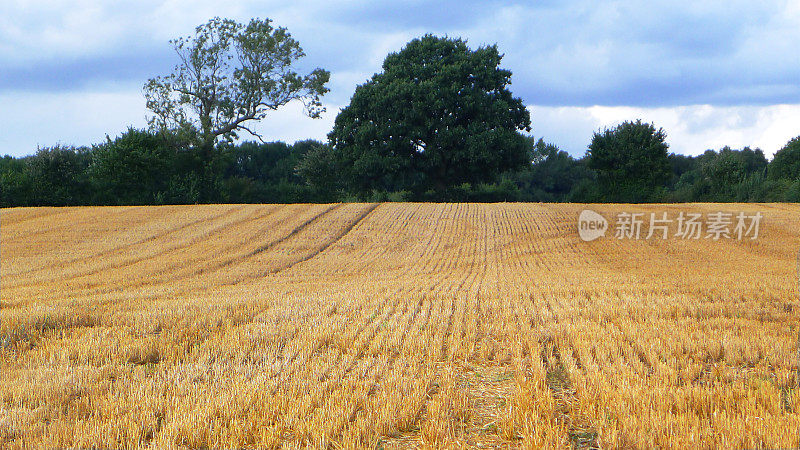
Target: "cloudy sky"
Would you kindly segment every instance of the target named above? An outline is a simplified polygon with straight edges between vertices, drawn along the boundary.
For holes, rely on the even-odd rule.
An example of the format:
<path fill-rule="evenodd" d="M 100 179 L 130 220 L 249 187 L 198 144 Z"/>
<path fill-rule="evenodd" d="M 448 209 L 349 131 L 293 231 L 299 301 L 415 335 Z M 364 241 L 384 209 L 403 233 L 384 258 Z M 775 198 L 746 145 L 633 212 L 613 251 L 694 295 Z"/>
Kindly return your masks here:
<path fill-rule="evenodd" d="M 465 38 L 472 47 L 496 43 L 505 55 L 502 65 L 513 72 L 511 91 L 523 100 L 532 113 L 533 135 L 555 143 L 575 155 L 583 155 L 594 131 L 637 117 L 666 129 L 672 152 L 694 154 L 726 145 L 761 147 L 769 156 L 800 132 L 800 1 L 796 0 L 693 0 L 599 1 L 595 0 L 510 2 L 492 1 L 357 1 L 143 0 L 133 2 L 118 0 L 1 0 L 0 5 L 0 154 L 22 155 L 34 153 L 37 146 L 88 145 L 119 134 L 129 126 L 145 127 L 147 114 L 141 88 L 148 78 L 169 73 L 177 60 L 167 40 L 192 33 L 195 26 L 216 15 L 245 21 L 252 17 L 269 17 L 278 25 L 287 27 L 308 54 L 301 64 L 308 69 L 319 66 L 332 71 L 331 92 L 324 98 L 328 112 L 318 121 L 303 116 L 300 105 L 290 105 L 268 117 L 256 128 L 270 140 L 324 139 L 338 110 L 347 104 L 356 86 L 378 71 L 385 56 L 425 33 Z"/>

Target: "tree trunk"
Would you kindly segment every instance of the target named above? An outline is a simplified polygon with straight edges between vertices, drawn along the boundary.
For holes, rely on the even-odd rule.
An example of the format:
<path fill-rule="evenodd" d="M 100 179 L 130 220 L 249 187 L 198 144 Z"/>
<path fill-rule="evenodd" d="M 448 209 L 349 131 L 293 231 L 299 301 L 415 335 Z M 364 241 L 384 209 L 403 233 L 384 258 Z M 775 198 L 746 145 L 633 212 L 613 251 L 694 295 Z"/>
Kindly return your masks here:
<path fill-rule="evenodd" d="M 216 193 L 214 154 L 214 141 L 205 139 L 200 149 L 200 153 L 203 169 L 202 167 L 200 194 L 200 203 L 209 203 L 215 200 L 217 196 Z"/>

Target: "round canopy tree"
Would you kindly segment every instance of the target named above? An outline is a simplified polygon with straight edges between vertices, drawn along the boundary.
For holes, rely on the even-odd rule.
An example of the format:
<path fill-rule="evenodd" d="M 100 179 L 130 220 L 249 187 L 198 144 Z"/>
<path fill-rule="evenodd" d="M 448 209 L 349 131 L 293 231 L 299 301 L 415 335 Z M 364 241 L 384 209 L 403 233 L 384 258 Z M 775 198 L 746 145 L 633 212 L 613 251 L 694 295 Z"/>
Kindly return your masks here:
<path fill-rule="evenodd" d="M 605 201 L 626 202 L 650 201 L 659 188 L 663 188 L 671 175 L 671 168 L 668 156 L 668 145 L 665 141 L 667 136 L 663 129 L 656 129 L 654 125 L 638 120 L 634 122 L 627 121 L 612 129 L 608 129 L 594 134 L 587 152 L 588 166 L 597 172 L 599 187 Z"/>
<path fill-rule="evenodd" d="M 375 75 L 367 82 L 357 87 L 349 105 L 341 111 L 329 136 L 347 190 L 358 192 L 407 190 L 419 193 L 432 189 L 440 193 L 451 187 L 467 183 L 492 182 L 503 171 L 519 168 L 527 163 L 527 141 L 520 131 L 530 131 L 530 117 L 520 98 L 514 98 L 508 88 L 512 72 L 499 68 L 502 57 L 496 46 L 481 47 L 474 51 L 468 48 L 464 40 L 426 36 L 409 42 L 400 52 L 389 54 L 383 64 L 383 72 Z"/>

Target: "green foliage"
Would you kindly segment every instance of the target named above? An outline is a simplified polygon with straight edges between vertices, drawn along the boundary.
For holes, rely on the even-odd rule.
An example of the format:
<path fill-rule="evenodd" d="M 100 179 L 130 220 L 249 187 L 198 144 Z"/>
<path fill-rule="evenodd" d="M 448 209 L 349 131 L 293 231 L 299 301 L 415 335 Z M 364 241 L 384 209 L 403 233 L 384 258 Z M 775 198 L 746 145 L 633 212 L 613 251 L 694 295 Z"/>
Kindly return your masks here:
<path fill-rule="evenodd" d="M 625 122 L 613 129 L 608 129 L 594 134 L 587 153 L 589 167 L 597 172 L 598 187 L 602 196 L 606 201 L 619 202 L 644 202 L 653 200 L 658 192 L 657 187 L 665 185 L 671 177 L 671 169 L 666 141 L 666 134 L 663 129 L 656 129 L 654 125 L 638 121 L 634 122 Z"/>
<path fill-rule="evenodd" d="M 155 199 L 155 204 L 195 204 L 200 203 L 201 191 L 201 178 L 197 173 L 192 172 L 174 174 L 169 180 L 166 191 L 156 192 Z"/>
<path fill-rule="evenodd" d="M 224 146 L 222 152 L 225 163 L 224 175 L 225 183 L 223 198 L 226 202 L 245 203 L 288 203 L 319 200 L 320 195 L 308 185 L 297 169 L 306 155 L 316 153 L 325 145 L 316 141 L 308 140 L 289 145 L 279 142 L 260 144 L 252 142 L 246 142 L 238 146 Z"/>
<path fill-rule="evenodd" d="M 171 74 L 150 79 L 143 87 L 148 107 L 154 114 L 149 121 L 152 130 L 163 132 L 168 131 L 199 151 L 204 165 L 199 197 L 205 201 L 219 200 L 213 194 L 220 192 L 222 180 L 216 179 L 218 161 L 213 153 L 217 139 L 230 143 L 243 131 L 261 139 L 249 126 L 251 121 L 262 120 L 269 113 L 294 100 L 303 102 L 307 115 L 317 119 L 324 110 L 321 103 L 321 96 L 328 92 L 329 71 L 318 68 L 305 75 L 300 75 L 295 69 L 294 64 L 306 54 L 284 27 L 273 27 L 269 19 L 253 19 L 246 25 L 217 17 L 196 28 L 194 36 L 183 37 L 170 41 L 181 60 Z"/>
<path fill-rule="evenodd" d="M 36 202 L 33 195 L 33 181 L 25 159 L 15 159 L 9 156 L 5 156 L 0 161 L 0 207 L 21 206 L 35 206 Z"/>
<path fill-rule="evenodd" d="M 783 179 L 792 181 L 800 179 L 800 135 L 789 141 L 783 148 L 776 153 L 773 159 L 769 164 L 768 173 L 769 178 L 773 180 Z"/>
<path fill-rule="evenodd" d="M 327 145 L 319 145 L 306 152 L 296 166 L 296 172 L 307 184 L 313 191 L 317 193 L 317 197 L 324 201 L 334 201 L 338 198 L 344 198 L 345 184 L 342 178 L 342 173 L 345 169 L 344 162 L 338 161 L 342 153 L 333 151 L 331 147 Z"/>
<path fill-rule="evenodd" d="M 788 180 L 774 180 L 770 179 L 762 172 L 756 172 L 745 177 L 745 179 L 736 186 L 733 201 L 740 202 L 777 202 L 790 201 L 792 183 Z"/>
<path fill-rule="evenodd" d="M 514 182 L 509 177 L 502 177 L 498 183 L 480 183 L 474 186 L 466 183 L 456 188 L 452 197 L 455 201 L 468 202 L 488 203 L 507 202 L 516 202 L 522 199 L 523 194 Z"/>
<path fill-rule="evenodd" d="M 302 100 L 310 117 L 318 117 L 324 111 L 320 99 L 328 90 L 325 86 L 329 79 L 329 72 L 318 68 L 303 77 L 294 70 L 293 64 L 305 55 L 303 50 L 284 27 L 272 27 L 270 19 L 253 19 L 246 25 L 217 17 L 196 28 L 194 36 L 183 37 L 170 41 L 181 60 L 170 75 L 150 79 L 144 88 L 148 108 L 154 112 L 149 124 L 156 130 L 170 130 L 196 142 L 198 146 L 209 149 L 218 137 L 228 142 L 237 137 L 237 132 L 246 131 L 256 135 L 245 126 L 248 121 L 263 119 L 268 113 L 293 100 Z"/>
<path fill-rule="evenodd" d="M 107 142 L 94 148 L 92 155 L 92 161 L 88 172 L 95 195 L 95 202 L 102 204 L 119 204 L 128 205 L 162 203 L 186 203 L 188 199 L 170 192 L 175 190 L 175 176 L 179 177 L 178 150 L 173 138 L 166 134 L 154 134 L 144 131 L 131 128 L 114 140 L 107 138 Z"/>
<path fill-rule="evenodd" d="M 280 142 L 262 144 L 253 142 L 220 145 L 212 166 L 205 166 L 196 153 L 180 147 L 174 136 L 130 129 L 118 137 L 88 149 L 59 147 L 41 150 L 36 155 L 18 159 L 7 157 L 0 159 L 0 206 L 108 204 L 189 204 L 207 202 L 202 191 L 207 167 L 211 167 L 214 183 L 211 187 L 213 201 L 235 203 L 283 203 L 351 201 L 415 201 L 500 202 L 508 201 L 577 202 L 583 203 L 608 201 L 608 193 L 601 189 L 596 173 L 588 168 L 587 158 L 577 160 L 543 140 L 527 139 L 530 164 L 519 170 L 506 172 L 492 183 L 463 183 L 440 191 L 429 189 L 423 192 L 374 190 L 356 195 L 344 189 L 337 169 L 336 152 L 329 146 L 316 141 L 303 141 L 290 145 Z M 670 155 L 671 181 L 652 190 L 652 200 L 663 202 L 728 201 L 745 202 L 765 202 L 800 201 L 800 180 L 767 177 L 766 159 L 760 150 L 725 148 L 718 152 L 710 150 L 697 157 Z"/>
<path fill-rule="evenodd" d="M 740 192 L 739 185 L 746 182 L 752 185 L 755 182 L 763 182 L 763 175 L 767 166 L 767 161 L 761 149 L 752 150 L 748 147 L 740 151 L 734 150 L 725 146 L 719 153 L 707 152 L 700 161 L 700 169 L 702 176 L 702 181 L 705 191 L 698 194 L 706 194 L 706 199 L 710 201 L 744 201 L 748 199 L 742 199 L 743 194 Z M 752 177 L 758 175 L 757 179 Z"/>
<path fill-rule="evenodd" d="M 341 111 L 329 136 L 333 151 L 324 157 L 332 166 L 346 189 L 363 197 L 376 190 L 385 192 L 410 191 L 417 198 L 433 188 L 440 197 L 449 189 L 468 183 L 477 184 L 495 181 L 503 172 L 524 167 L 527 155 L 526 140 L 518 131 L 531 129 L 529 114 L 519 98 L 514 98 L 508 88 L 512 72 L 499 68 L 502 57 L 496 46 L 482 47 L 473 51 L 461 40 L 427 35 L 409 42 L 400 52 L 389 54 L 383 64 L 383 72 L 375 75 L 366 83 L 357 87 L 349 105 Z M 329 185 L 333 181 L 322 176 L 319 169 L 305 164 L 303 169 L 318 186 Z"/>
<path fill-rule="evenodd" d="M 520 191 L 519 201 L 537 201 L 548 202 L 565 201 L 569 198 L 570 194 L 582 180 L 589 180 L 593 179 L 593 173 L 589 170 L 584 161 L 576 160 L 566 152 L 560 150 L 554 144 L 546 143 L 540 138 L 531 148 L 529 158 L 531 162 L 525 169 L 511 175 Z"/>
<path fill-rule="evenodd" d="M 800 179 L 790 183 L 786 188 L 784 196 L 783 201 L 791 202 L 800 203 Z"/>
<path fill-rule="evenodd" d="M 82 205 L 88 203 L 90 190 L 86 174 L 90 159 L 90 151 L 84 148 L 76 149 L 68 147 L 56 146 L 57 147 L 39 149 L 36 154 L 26 160 L 27 172 L 30 176 L 32 204 L 46 206 Z"/>
<path fill-rule="evenodd" d="M 760 149 L 753 150 L 747 147 L 737 151 L 726 146 L 718 152 L 707 150 L 704 154 L 692 159 L 692 164 L 686 166 L 690 169 L 683 172 L 662 200 L 679 202 L 692 201 L 719 202 L 748 201 L 781 201 L 782 185 L 766 179 L 765 174 L 768 162 Z"/>
<path fill-rule="evenodd" d="M 674 188 L 676 184 L 684 174 L 690 172 L 696 168 L 696 164 L 695 157 L 671 153 L 669 153 L 668 158 L 672 174 L 671 179 L 667 186 L 670 188 Z"/>

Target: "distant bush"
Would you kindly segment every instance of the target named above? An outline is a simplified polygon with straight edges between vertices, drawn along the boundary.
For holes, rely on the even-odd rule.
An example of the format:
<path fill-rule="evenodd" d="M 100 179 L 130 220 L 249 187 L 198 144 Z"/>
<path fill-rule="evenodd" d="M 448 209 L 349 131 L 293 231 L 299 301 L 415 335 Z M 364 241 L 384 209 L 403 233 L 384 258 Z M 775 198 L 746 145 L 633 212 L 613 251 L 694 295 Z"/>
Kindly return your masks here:
<path fill-rule="evenodd" d="M 131 128 L 113 141 L 109 138 L 106 143 L 94 147 L 88 172 L 93 190 L 94 203 L 105 204 L 139 205 L 170 202 L 179 198 L 185 203 L 188 199 L 182 191 L 186 191 L 179 180 L 191 176 L 186 173 L 181 173 L 181 166 L 178 162 L 179 150 L 167 136 Z"/>
<path fill-rule="evenodd" d="M 800 179 L 800 136 L 792 139 L 780 150 L 776 153 L 769 166 L 768 172 L 770 179 L 778 179 L 795 180 Z"/>

